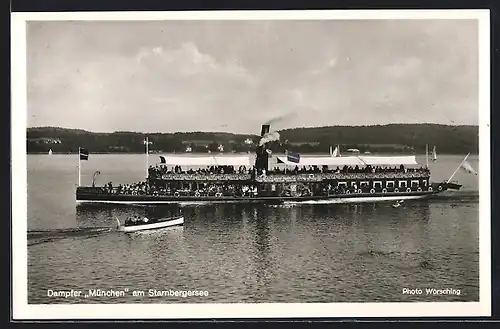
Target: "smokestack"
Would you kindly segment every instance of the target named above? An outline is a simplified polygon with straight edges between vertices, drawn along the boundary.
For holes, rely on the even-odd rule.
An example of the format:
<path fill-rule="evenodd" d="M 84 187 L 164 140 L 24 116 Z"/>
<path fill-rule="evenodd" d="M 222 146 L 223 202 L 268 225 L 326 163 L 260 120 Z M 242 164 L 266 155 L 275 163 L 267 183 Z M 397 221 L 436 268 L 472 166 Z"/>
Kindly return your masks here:
<path fill-rule="evenodd" d="M 266 125 L 262 125 L 261 130 L 261 136 L 262 138 L 265 134 L 269 133 L 270 129 L 270 125 L 268 124 L 264 124 Z"/>
<path fill-rule="evenodd" d="M 265 145 L 257 146 L 256 155 L 255 168 L 268 170 L 268 160 L 269 156 L 267 152 L 266 151 Z M 264 124 L 261 128 L 261 137 L 262 137 L 270 131 L 270 125 L 268 124 Z"/>

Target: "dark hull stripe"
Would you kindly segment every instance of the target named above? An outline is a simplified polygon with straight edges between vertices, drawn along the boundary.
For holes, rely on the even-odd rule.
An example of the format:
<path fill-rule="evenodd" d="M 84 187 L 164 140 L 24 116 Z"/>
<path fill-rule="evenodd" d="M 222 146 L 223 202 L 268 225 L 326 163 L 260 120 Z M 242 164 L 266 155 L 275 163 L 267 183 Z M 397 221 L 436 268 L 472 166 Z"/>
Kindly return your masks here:
<path fill-rule="evenodd" d="M 279 203 L 286 202 L 316 201 L 349 198 L 349 199 L 362 198 L 374 198 L 395 197 L 399 196 L 403 197 L 416 196 L 424 197 L 425 196 L 432 196 L 441 192 L 435 191 L 431 192 L 427 191 L 420 192 L 415 191 L 411 192 L 402 192 L 396 193 L 392 192 L 384 193 L 363 193 L 341 194 L 326 196 L 298 197 L 281 197 L 277 196 L 271 197 L 254 197 L 250 198 L 226 197 L 197 197 L 181 196 L 177 197 L 173 196 L 161 196 L 139 195 L 123 195 L 101 194 L 78 193 L 76 200 L 84 202 L 100 201 L 117 202 L 226 202 L 255 203 L 266 202 L 270 203 L 275 202 Z"/>

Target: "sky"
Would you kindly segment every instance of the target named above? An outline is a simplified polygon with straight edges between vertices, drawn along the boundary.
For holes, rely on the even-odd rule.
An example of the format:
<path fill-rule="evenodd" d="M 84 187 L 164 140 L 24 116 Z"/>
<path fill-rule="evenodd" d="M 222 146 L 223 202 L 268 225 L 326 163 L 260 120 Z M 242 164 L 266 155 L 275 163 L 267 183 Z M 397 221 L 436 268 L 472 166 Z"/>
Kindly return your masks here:
<path fill-rule="evenodd" d="M 338 125 L 368 125 L 396 123 L 478 124 L 478 26 L 476 20 L 418 20 L 214 21 L 49 21 L 27 22 L 27 59 L 28 127 L 49 126 L 84 129 L 97 132 L 130 131 L 144 132 L 219 131 L 260 134 L 260 125 L 271 120 L 273 129 Z"/>

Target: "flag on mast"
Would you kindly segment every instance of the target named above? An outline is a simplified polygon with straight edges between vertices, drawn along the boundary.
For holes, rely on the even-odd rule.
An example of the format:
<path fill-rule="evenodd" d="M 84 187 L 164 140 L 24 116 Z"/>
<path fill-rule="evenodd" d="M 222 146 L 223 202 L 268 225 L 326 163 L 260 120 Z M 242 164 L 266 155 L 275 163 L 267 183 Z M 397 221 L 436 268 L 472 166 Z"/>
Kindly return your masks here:
<path fill-rule="evenodd" d="M 148 146 L 154 143 L 148 139 L 150 138 L 146 137 L 145 138 L 143 142 L 144 145 Z"/>
<path fill-rule="evenodd" d="M 83 160 L 88 161 L 89 155 L 89 153 L 87 149 L 83 148 L 79 148 L 79 154 L 80 160 Z"/>
<path fill-rule="evenodd" d="M 289 162 L 298 163 L 300 162 L 300 154 L 295 152 L 287 152 L 287 159 Z"/>
<path fill-rule="evenodd" d="M 463 161 L 461 165 L 461 168 L 468 172 L 473 174 L 478 175 L 478 174 L 475 170 L 467 161 Z"/>

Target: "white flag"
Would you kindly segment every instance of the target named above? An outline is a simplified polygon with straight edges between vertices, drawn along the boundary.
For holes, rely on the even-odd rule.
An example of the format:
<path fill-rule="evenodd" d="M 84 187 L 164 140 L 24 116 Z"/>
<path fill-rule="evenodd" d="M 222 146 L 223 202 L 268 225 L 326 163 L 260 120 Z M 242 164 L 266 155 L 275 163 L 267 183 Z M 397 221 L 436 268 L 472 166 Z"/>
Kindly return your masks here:
<path fill-rule="evenodd" d="M 462 168 L 468 172 L 476 175 L 478 174 L 470 164 L 466 161 L 464 161 L 461 166 Z"/>

